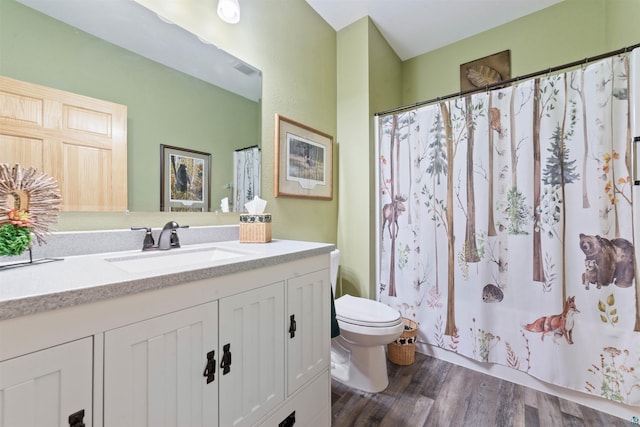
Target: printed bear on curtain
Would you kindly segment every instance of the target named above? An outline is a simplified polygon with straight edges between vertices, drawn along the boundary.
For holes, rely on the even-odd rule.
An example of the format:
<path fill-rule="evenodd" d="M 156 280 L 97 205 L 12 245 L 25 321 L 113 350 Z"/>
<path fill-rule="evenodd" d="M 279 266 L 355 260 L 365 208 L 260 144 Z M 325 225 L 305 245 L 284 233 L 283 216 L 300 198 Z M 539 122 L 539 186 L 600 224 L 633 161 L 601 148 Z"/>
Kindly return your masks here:
<path fill-rule="evenodd" d="M 625 288 L 629 287 L 633 284 L 634 274 L 633 249 L 632 243 L 623 238 L 608 239 L 597 235 L 595 236 L 587 235 L 580 233 L 580 247 L 586 256 L 586 261 L 592 260 L 596 262 L 593 268 L 598 270 L 596 283 L 598 288 L 612 284 Z M 588 271 L 584 274 L 590 274 Z"/>

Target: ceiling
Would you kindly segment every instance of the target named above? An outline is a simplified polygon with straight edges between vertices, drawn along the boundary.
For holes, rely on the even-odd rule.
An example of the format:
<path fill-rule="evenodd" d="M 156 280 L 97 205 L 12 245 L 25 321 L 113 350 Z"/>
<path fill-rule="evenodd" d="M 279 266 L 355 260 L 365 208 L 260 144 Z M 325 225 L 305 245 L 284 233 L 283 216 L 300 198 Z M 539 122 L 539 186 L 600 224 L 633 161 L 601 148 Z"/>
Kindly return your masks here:
<path fill-rule="evenodd" d="M 389 44 L 399 57 L 403 61 L 469 37 L 548 7 L 564 0 L 306 0 L 309 5 L 328 23 L 337 31 L 349 25 L 365 16 L 369 16 Z"/>

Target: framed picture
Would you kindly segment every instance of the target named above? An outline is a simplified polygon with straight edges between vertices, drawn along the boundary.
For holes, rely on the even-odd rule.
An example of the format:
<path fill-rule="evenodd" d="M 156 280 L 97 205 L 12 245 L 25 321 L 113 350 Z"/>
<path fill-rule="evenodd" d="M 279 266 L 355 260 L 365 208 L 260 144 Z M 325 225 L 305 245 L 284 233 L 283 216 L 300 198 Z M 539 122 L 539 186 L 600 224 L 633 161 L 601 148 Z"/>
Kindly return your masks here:
<path fill-rule="evenodd" d="M 210 200 L 211 154 L 199 151 L 160 144 L 161 176 L 160 210 L 176 212 L 208 212 L 210 207 Z"/>
<path fill-rule="evenodd" d="M 510 50 L 506 50 L 501 52 L 471 61 L 460 65 L 460 87 L 461 91 L 483 88 L 492 84 L 511 79 L 510 62 Z"/>
<path fill-rule="evenodd" d="M 327 200 L 331 200 L 333 195 L 332 175 L 333 155 L 333 137 L 329 135 L 277 114 L 275 118 L 275 174 L 274 192 L 275 197 L 294 197 Z"/>

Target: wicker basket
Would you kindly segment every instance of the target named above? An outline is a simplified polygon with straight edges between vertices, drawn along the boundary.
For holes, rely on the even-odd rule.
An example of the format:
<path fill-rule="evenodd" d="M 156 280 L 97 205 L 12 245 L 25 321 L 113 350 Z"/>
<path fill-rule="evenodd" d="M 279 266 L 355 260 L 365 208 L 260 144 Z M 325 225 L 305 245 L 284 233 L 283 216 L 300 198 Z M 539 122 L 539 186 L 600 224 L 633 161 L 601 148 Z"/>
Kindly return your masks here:
<path fill-rule="evenodd" d="M 398 339 L 392 343 L 388 344 L 388 357 L 391 362 L 398 365 L 410 365 L 414 363 L 415 355 L 416 338 L 418 326 L 416 322 L 403 317 L 404 331 Z"/>

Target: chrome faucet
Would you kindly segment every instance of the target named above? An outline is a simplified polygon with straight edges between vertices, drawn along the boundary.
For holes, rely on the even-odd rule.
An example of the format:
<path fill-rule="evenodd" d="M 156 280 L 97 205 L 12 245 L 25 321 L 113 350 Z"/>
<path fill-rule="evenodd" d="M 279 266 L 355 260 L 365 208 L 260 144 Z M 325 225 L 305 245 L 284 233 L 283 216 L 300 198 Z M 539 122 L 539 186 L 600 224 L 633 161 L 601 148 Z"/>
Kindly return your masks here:
<path fill-rule="evenodd" d="M 180 246 L 179 238 L 177 232 L 177 228 L 187 228 L 190 226 L 180 226 L 177 222 L 173 221 L 168 221 L 164 226 L 159 236 L 158 240 L 158 244 L 157 248 L 161 250 L 167 250 L 173 248 L 179 248 Z"/>
<path fill-rule="evenodd" d="M 169 221 L 163 227 L 158 238 L 158 244 L 156 245 L 153 237 L 151 228 L 147 227 L 131 227 L 131 230 L 144 230 L 146 231 L 143 243 L 142 251 L 157 250 L 157 249 L 166 250 L 173 248 L 179 248 L 180 246 L 179 238 L 177 232 L 177 228 L 187 228 L 190 226 L 180 226 L 176 221 Z"/>

